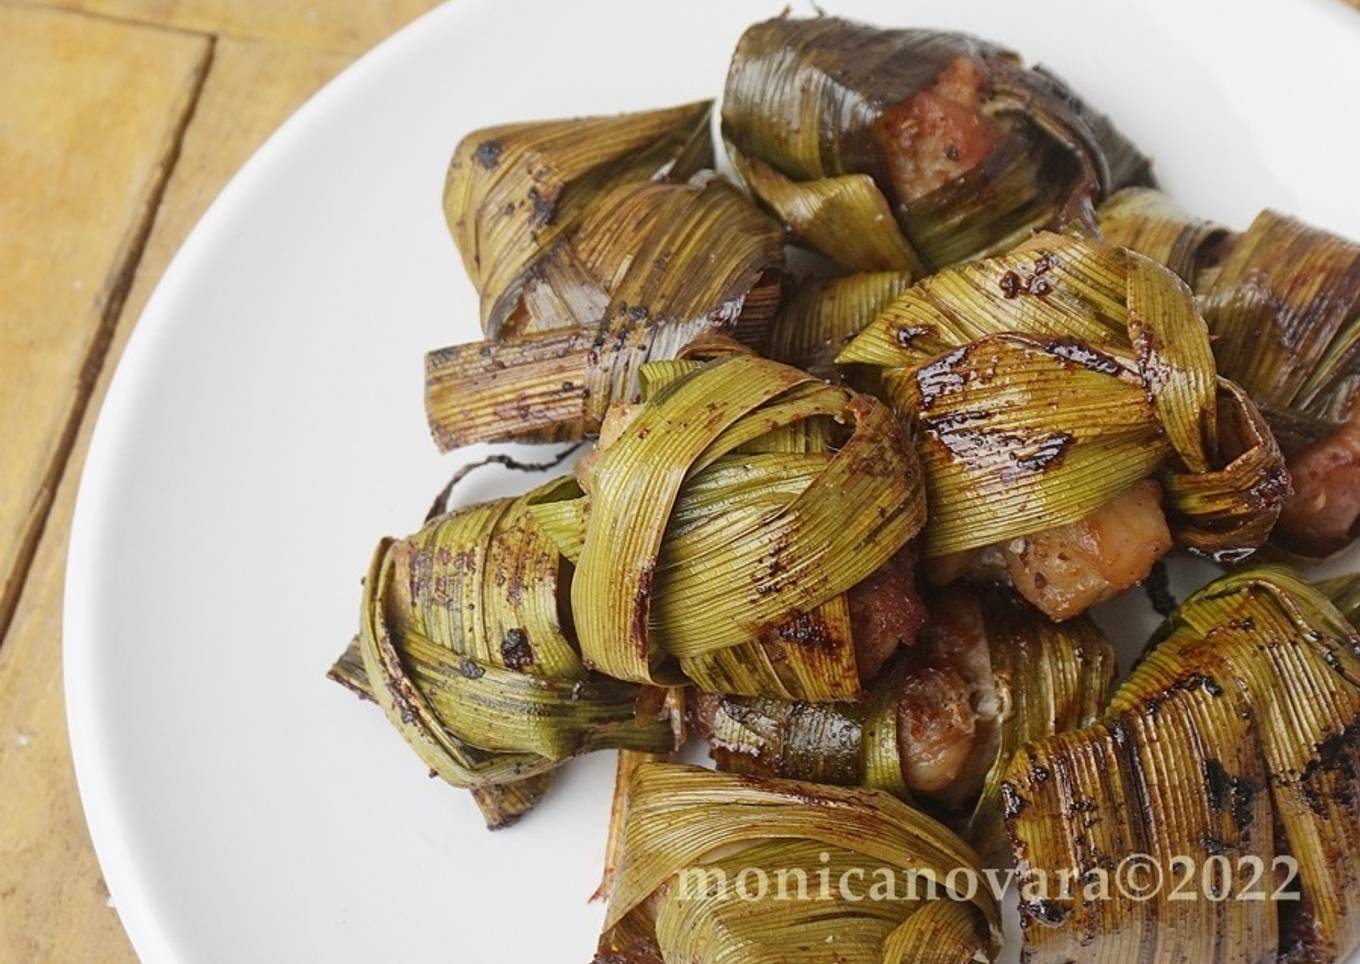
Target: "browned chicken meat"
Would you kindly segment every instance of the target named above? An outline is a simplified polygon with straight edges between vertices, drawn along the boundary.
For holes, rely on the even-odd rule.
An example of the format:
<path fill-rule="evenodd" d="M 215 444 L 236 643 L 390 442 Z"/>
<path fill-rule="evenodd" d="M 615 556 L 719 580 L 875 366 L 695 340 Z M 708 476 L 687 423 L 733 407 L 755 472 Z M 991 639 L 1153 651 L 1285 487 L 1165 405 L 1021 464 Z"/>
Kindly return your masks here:
<path fill-rule="evenodd" d="M 1330 555 L 1350 543 L 1360 515 L 1360 409 L 1338 431 L 1297 451 L 1288 458 L 1287 465 L 1293 481 L 1294 495 L 1286 500 L 1277 525 L 1277 537 L 1287 546 L 1310 556 Z"/>
<path fill-rule="evenodd" d="M 977 794 L 996 752 L 999 706 L 979 598 L 971 592 L 951 588 L 931 605 L 931 620 L 924 634 L 920 661 L 912 660 L 897 706 L 899 751 L 904 779 L 910 791 L 953 806 Z"/>
<path fill-rule="evenodd" d="M 1076 616 L 1092 606 L 1109 599 L 1146 578 L 1154 563 L 1172 547 L 1172 537 L 1160 504 L 1161 488 L 1154 479 L 1145 479 L 1080 520 L 988 547 L 930 560 L 927 573 L 933 583 L 944 585 L 958 578 L 989 579 L 1006 582 L 1052 619 L 1060 621 Z"/>
<path fill-rule="evenodd" d="M 887 109 L 880 119 L 878 131 L 897 198 L 907 204 L 936 190 L 984 161 L 1005 135 L 1005 130 L 981 110 L 988 75 L 984 66 L 971 56 L 958 56 L 943 68 L 933 83 Z"/>
<path fill-rule="evenodd" d="M 926 610 L 917 590 L 915 578 L 916 552 L 909 544 L 870 576 L 852 588 L 848 593 L 853 641 L 861 684 L 867 685 L 900 647 L 913 645 L 926 616 Z"/>
<path fill-rule="evenodd" d="M 979 598 L 972 591 L 951 588 L 930 606 L 930 619 L 919 641 L 884 682 L 896 688 L 885 696 L 895 701 L 898 753 L 904 785 L 914 794 L 951 808 L 977 794 L 996 752 L 1000 709 Z M 710 743 L 712 755 L 722 769 L 764 776 L 779 776 L 853 785 L 861 780 L 859 743 L 864 738 L 863 703 L 811 703 L 765 699 L 730 698 L 710 693 L 695 693 L 687 705 L 690 718 L 699 734 Z"/>

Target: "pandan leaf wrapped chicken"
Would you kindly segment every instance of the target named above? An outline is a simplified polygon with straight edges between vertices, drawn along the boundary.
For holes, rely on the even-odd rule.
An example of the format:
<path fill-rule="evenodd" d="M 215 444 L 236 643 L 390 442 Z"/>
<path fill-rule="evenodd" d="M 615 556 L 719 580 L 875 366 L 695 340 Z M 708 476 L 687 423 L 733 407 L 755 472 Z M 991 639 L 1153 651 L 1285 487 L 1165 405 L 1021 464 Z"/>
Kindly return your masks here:
<path fill-rule="evenodd" d="M 810 19 L 781 17 L 751 26 L 741 37 L 730 66 L 722 108 L 722 127 L 730 159 L 755 196 L 787 226 L 795 239 L 849 271 L 899 270 L 918 276 L 965 259 L 1006 250 L 1037 228 L 1091 222 L 1093 205 L 1120 186 L 1147 181 L 1147 162 L 1107 121 L 1084 104 L 1059 78 L 1041 69 L 1026 69 L 1014 53 L 968 35 L 924 30 L 885 30 L 826 16 Z"/>
<path fill-rule="evenodd" d="M 531 499 L 534 517 L 576 568 L 571 590 L 572 613 L 587 664 L 618 679 L 661 686 L 689 681 L 714 692 L 823 701 L 855 697 L 898 647 L 913 642 L 923 614 L 915 592 L 912 541 L 924 522 L 925 500 L 915 451 L 888 406 L 778 363 L 741 352 L 701 361 L 687 359 L 648 364 L 642 368 L 643 403 L 613 406 L 596 450 L 578 465 L 577 475 Z"/>
<path fill-rule="evenodd" d="M 753 964 L 842 962 L 846 964 L 961 964 L 994 959 L 1000 940 L 999 910 L 987 886 L 964 889 L 968 872 L 982 880 L 977 854 L 940 824 L 886 793 L 780 780 L 763 780 L 672 764 L 644 764 L 634 774 L 618 883 L 610 904 L 596 964 L 653 964 L 707 961 Z"/>
<path fill-rule="evenodd" d="M 881 789 L 919 804 L 959 827 L 991 867 L 1009 860 L 1010 850 L 1002 822 L 1001 776 L 1012 755 L 1024 743 L 1093 723 L 1105 708 L 1115 669 L 1114 650 L 1093 623 L 1083 616 L 1058 625 L 1005 591 L 950 588 L 932 600 L 920 643 L 902 653 L 875 682 L 866 700 L 825 704 L 698 694 L 688 706 L 696 731 L 707 739 L 720 770 Z"/>
<path fill-rule="evenodd" d="M 1129 678 L 1118 688 L 1103 719 L 1094 726 L 1032 743 L 1015 756 L 1003 786 L 1007 823 L 1021 871 L 1021 888 L 1045 875 L 1049 897 L 1022 902 L 1027 959 L 1041 963 L 1074 960 L 1337 961 L 1360 946 L 1360 672 L 1355 630 L 1318 590 L 1284 567 L 1258 567 L 1225 576 L 1191 596 L 1166 622 Z M 1127 854 L 1149 854 L 1138 885 L 1160 877 L 1168 885 L 1141 901 L 1114 885 L 1120 861 Z M 1074 882 L 1065 895 L 1052 883 L 1065 877 Z M 1180 880 L 1193 899 L 1172 896 Z M 1111 885 L 1101 893 L 1102 871 Z"/>
<path fill-rule="evenodd" d="M 334 678 L 376 702 L 431 771 L 455 786 L 469 788 L 493 830 L 515 820 L 538 801 L 557 766 L 572 756 L 598 749 L 619 748 L 661 753 L 675 748 L 672 723 L 640 698 L 641 688 L 587 671 L 581 659 L 566 606 L 570 568 L 534 523 L 522 496 L 475 505 L 435 518 L 412 537 L 380 542 L 365 581 L 358 640 L 331 671 Z"/>
<path fill-rule="evenodd" d="M 784 254 L 780 229 L 731 185 L 713 175 L 707 102 L 664 110 L 608 117 L 507 125 L 473 132 L 457 147 L 445 189 L 445 212 L 467 270 L 480 295 L 483 341 L 433 351 L 426 358 L 426 411 L 434 439 L 443 450 L 478 441 L 571 441 L 596 432 L 608 403 L 635 397 L 638 365 L 650 359 L 670 358 L 700 333 L 724 333 L 753 346 L 760 342 L 779 299 Z"/>
<path fill-rule="evenodd" d="M 914 277 L 904 270 L 860 273 L 837 277 L 807 277 L 796 284 L 781 305 L 769 328 L 762 354 L 830 381 L 840 380 L 840 372 L 835 363 L 836 357 L 850 339 L 861 331 L 893 300 L 911 285 Z"/>
<path fill-rule="evenodd" d="M 1194 286 L 1211 333 L 1220 371 L 1243 387 L 1267 417 L 1286 452 L 1295 492 L 1286 502 L 1274 538 L 1284 548 L 1301 556 L 1322 557 L 1347 546 L 1360 531 L 1360 408 L 1355 401 L 1360 378 L 1360 245 L 1273 211 L 1264 211 L 1240 234 L 1184 213 L 1165 197 L 1151 190 L 1131 190 L 1112 197 L 1099 212 L 1104 235 L 1169 266 Z"/>
<path fill-rule="evenodd" d="M 1167 269 L 1136 253 L 1097 241 L 1041 234 L 1008 254 L 950 268 L 919 282 L 888 305 L 838 356 L 839 363 L 860 366 L 899 413 L 916 423 L 929 500 L 929 519 L 921 541 L 931 577 L 942 584 L 962 575 L 999 578 L 1054 619 L 1066 619 L 1142 580 L 1173 542 L 1220 561 L 1240 561 L 1266 541 L 1289 487 L 1282 456 L 1261 414 L 1237 385 L 1217 375 L 1209 336 L 1190 289 Z"/>

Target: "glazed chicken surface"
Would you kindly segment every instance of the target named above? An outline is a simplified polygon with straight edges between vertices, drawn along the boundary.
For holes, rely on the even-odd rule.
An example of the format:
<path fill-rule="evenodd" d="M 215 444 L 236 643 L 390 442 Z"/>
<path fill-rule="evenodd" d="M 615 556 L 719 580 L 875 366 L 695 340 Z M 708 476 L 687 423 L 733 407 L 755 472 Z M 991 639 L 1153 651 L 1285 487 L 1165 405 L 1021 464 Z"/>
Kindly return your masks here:
<path fill-rule="evenodd" d="M 932 84 L 887 109 L 879 123 L 879 140 L 884 146 L 894 190 L 900 203 L 909 203 L 928 194 L 983 162 L 1005 135 L 1005 129 L 980 110 L 988 79 L 986 68 L 969 56 L 958 56 L 943 69 Z"/>
<path fill-rule="evenodd" d="M 904 662 L 897 690 L 888 696 L 895 701 L 897 740 L 903 780 L 912 793 L 946 807 L 954 807 L 977 794 L 996 753 L 1001 702 L 993 677 L 987 633 L 978 596 L 969 589 L 950 587 L 929 605 L 929 618 L 915 646 L 901 657 Z M 783 720 L 816 718 L 816 704 L 794 703 L 787 714 L 745 711 L 740 700 L 730 701 L 718 693 L 694 692 L 687 707 L 696 731 L 711 744 L 711 753 L 721 768 L 763 776 L 810 778 L 803 768 L 815 747 L 800 745 L 808 732 L 802 727 L 782 732 Z M 715 721 L 720 713 L 735 717 L 764 734 L 767 745 L 732 743 L 715 736 Z M 860 739 L 859 727 L 842 715 L 834 726 L 820 731 L 824 738 L 835 739 Z"/>
<path fill-rule="evenodd" d="M 1345 547 L 1350 541 L 1360 515 L 1360 409 L 1337 432 L 1299 450 L 1288 458 L 1287 467 L 1292 477 L 1294 494 L 1286 500 L 1276 528 L 1285 543 L 1309 555 L 1318 556 L 1328 555 Z"/>
<path fill-rule="evenodd" d="M 904 778 L 909 790 L 953 807 L 978 793 L 995 753 L 1000 708 L 991 666 L 986 629 L 978 596 L 966 590 L 950 588 L 930 605 L 930 620 L 923 635 L 919 662 L 914 657 L 897 705 L 898 744 Z"/>
<path fill-rule="evenodd" d="M 979 549 L 929 560 L 928 577 L 941 586 L 960 578 L 992 580 L 1011 584 L 1021 595 L 1055 621 L 1067 620 L 1141 582 L 1150 572 L 1153 564 L 1172 547 L 1171 534 L 1160 504 L 1161 488 L 1154 479 L 1145 479 L 1080 520 Z"/>
<path fill-rule="evenodd" d="M 849 590 L 848 599 L 856 661 L 861 683 L 867 685 L 901 646 L 912 646 L 926 617 L 926 610 L 917 590 L 915 578 L 916 556 L 913 546 L 907 545 L 870 576 Z"/>

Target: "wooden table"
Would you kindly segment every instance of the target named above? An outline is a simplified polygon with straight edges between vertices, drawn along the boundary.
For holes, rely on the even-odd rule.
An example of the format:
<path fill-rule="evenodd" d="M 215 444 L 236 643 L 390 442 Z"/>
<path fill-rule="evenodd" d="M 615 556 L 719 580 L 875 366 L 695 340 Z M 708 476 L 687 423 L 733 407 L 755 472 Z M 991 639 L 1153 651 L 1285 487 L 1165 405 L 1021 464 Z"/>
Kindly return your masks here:
<path fill-rule="evenodd" d="M 299 104 L 361 52 L 435 3 L 429 0 L 0 0 L 0 425 L 4 425 L 0 453 L 0 962 L 122 962 L 136 959 L 119 924 L 90 845 L 70 763 L 61 678 L 61 610 L 64 564 L 74 499 L 90 432 L 112 368 L 153 287 L 184 237 L 227 179 Z"/>

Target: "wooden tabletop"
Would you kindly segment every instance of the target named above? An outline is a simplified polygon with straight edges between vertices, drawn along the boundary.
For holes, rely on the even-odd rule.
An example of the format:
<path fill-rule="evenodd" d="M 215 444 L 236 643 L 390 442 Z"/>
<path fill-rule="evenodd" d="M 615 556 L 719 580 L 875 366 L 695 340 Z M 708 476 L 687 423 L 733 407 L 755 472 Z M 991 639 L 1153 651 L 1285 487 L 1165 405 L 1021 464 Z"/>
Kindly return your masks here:
<path fill-rule="evenodd" d="M 69 756 L 61 675 L 61 604 L 65 557 L 74 500 L 90 432 L 112 368 L 153 287 L 189 230 L 228 178 L 291 112 L 357 55 L 435 3 L 427 0 L 0 0 L 0 425 L 4 425 L 0 457 L 0 962 L 135 962 L 90 846 Z"/>

